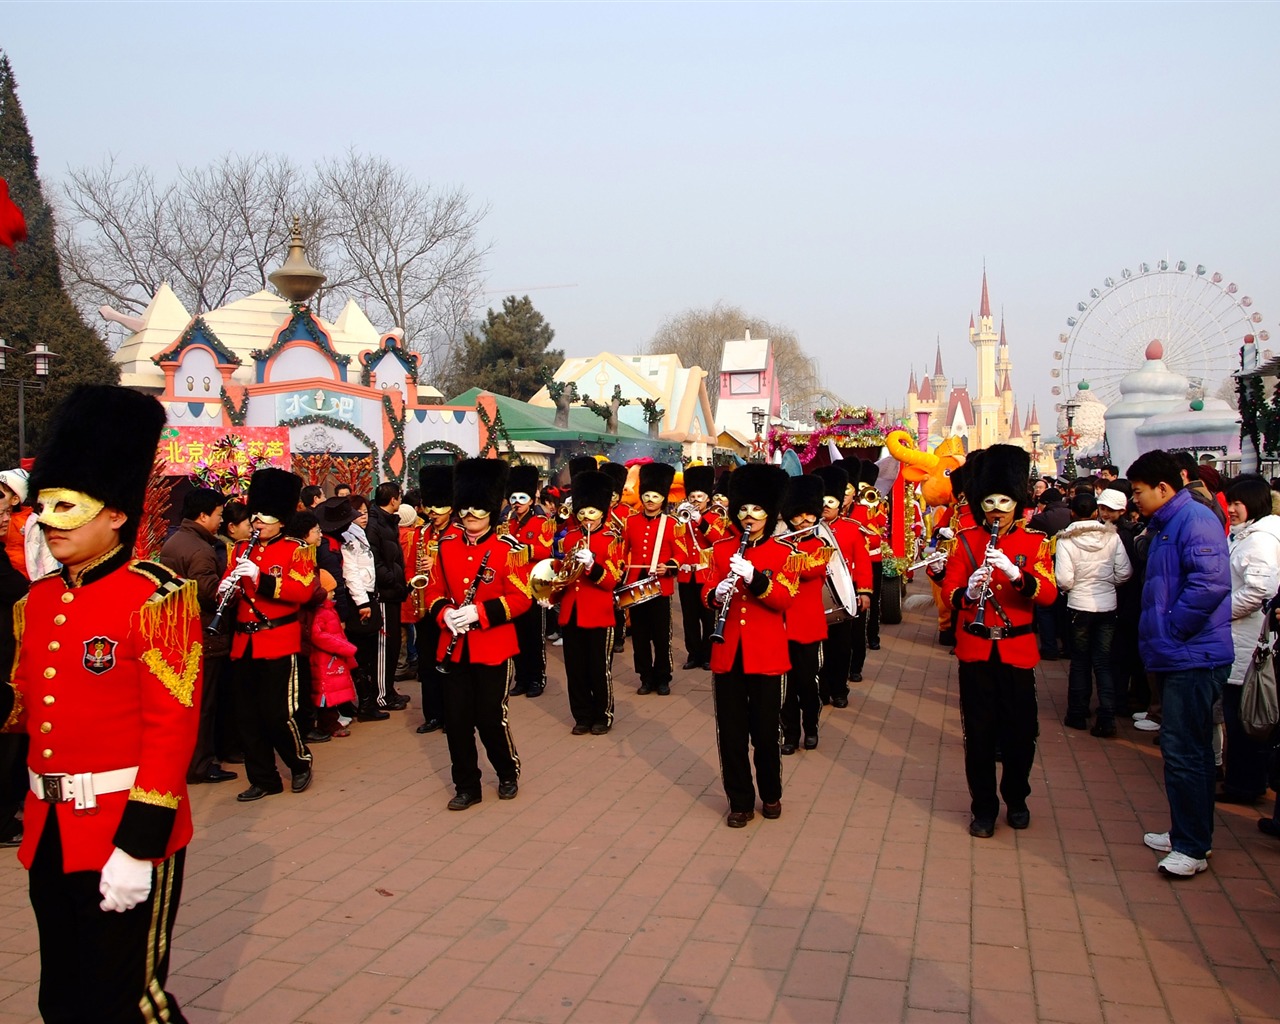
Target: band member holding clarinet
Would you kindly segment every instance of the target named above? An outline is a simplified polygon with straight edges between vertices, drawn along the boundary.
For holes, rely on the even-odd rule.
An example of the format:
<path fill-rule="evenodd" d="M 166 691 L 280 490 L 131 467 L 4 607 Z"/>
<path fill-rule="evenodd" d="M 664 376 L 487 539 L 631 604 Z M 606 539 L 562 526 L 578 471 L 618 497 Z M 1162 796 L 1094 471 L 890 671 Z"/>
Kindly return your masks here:
<path fill-rule="evenodd" d="M 613 725 L 614 713 L 611 666 L 615 613 L 613 592 L 621 576 L 621 536 L 608 517 L 611 491 L 610 478 L 602 472 L 587 471 L 572 478 L 572 504 L 575 524 L 569 528 L 564 541 L 565 562 L 577 561 L 582 568 L 561 594 L 559 610 L 570 711 L 574 720 L 573 735 L 605 735 Z"/>
<path fill-rule="evenodd" d="M 823 641 L 822 663 L 819 678 L 820 701 L 839 709 L 848 708 L 849 681 L 861 680 L 861 672 L 850 673 L 855 631 L 865 631 L 864 617 L 870 605 L 873 583 L 867 551 L 857 524 L 841 514 L 849 484 L 849 477 L 842 464 L 833 464 L 816 469 L 813 474 L 822 480 L 824 489 L 822 519 L 835 537 L 840 555 L 846 562 L 857 593 L 858 608 L 855 617 L 830 625 L 827 639 Z"/>
<path fill-rule="evenodd" d="M 742 828 L 753 819 L 758 788 L 764 818 L 775 819 L 781 815 L 781 763 L 779 749 L 779 722 L 785 675 L 790 667 L 784 614 L 798 591 L 797 573 L 792 569 L 795 546 L 771 538 L 788 475 L 778 467 L 751 463 L 734 471 L 729 483 L 729 513 L 741 526 L 741 538 L 726 538 L 715 545 L 704 591 L 705 604 L 718 610 L 712 650 L 713 692 L 722 780 L 729 803 L 727 827 Z M 755 786 L 752 780 L 750 747 L 755 767 Z"/>
<path fill-rule="evenodd" d="M 515 799 L 521 766 L 508 723 L 508 695 L 517 643 L 513 621 L 531 605 L 526 548 L 516 537 L 499 536 L 495 528 L 504 501 L 507 464 L 499 459 L 471 458 L 454 466 L 454 506 L 458 511 L 462 533 L 447 532 L 440 540 L 437 559 L 427 590 L 427 612 L 442 627 L 437 649 L 437 671 L 443 675 L 444 724 L 456 794 L 447 805 L 450 811 L 462 811 L 482 801 L 482 793 L 476 738 L 477 733 L 498 778 L 498 798 Z"/>
<path fill-rule="evenodd" d="M 625 537 L 626 523 L 629 517 L 634 513 L 634 509 L 622 500 L 628 477 L 628 468 L 625 464 L 606 461 L 599 464 L 599 471 L 605 473 L 611 484 L 611 497 L 609 513 L 609 520 L 616 530 L 620 539 Z M 613 637 L 613 654 L 621 653 L 625 648 L 625 643 L 627 623 L 625 610 L 618 608 L 615 614 L 615 629 Z"/>
<path fill-rule="evenodd" d="M 508 476 L 508 518 L 499 531 L 519 540 L 526 550 L 526 559 L 530 565 L 551 556 L 557 525 L 536 502 L 538 491 L 538 471 L 536 466 L 511 466 Z M 546 688 L 545 609 L 535 601 L 527 611 L 514 620 L 518 647 L 514 660 L 514 684 L 510 692 L 512 696 L 539 697 Z"/>
<path fill-rule="evenodd" d="M 284 525 L 295 511 L 303 482 L 297 475 L 271 467 L 257 470 L 251 478 L 247 498 L 253 535 L 249 541 L 237 544 L 219 592 L 235 601 L 231 658 L 235 696 L 249 788 L 238 794 L 237 801 L 250 802 L 284 791 L 275 756 L 277 752 L 292 774 L 291 791 L 301 794 L 312 781 L 312 757 L 292 716 L 299 705 L 297 659 L 301 649 L 300 608 L 311 600 L 318 585 L 315 547 L 283 535 Z"/>
<path fill-rule="evenodd" d="M 710 669 L 710 637 L 715 617 L 702 601 L 702 583 L 711 547 L 725 536 L 723 516 L 710 510 L 711 493 L 714 488 L 714 470 L 712 466 L 699 465 L 686 468 L 683 478 L 687 502 L 692 508 L 686 530 L 687 542 L 686 557 L 679 570 L 677 581 L 687 658 L 682 668 L 686 670 L 697 668 Z"/>
<path fill-rule="evenodd" d="M 461 534 L 461 527 L 453 520 L 453 468 L 446 465 L 426 465 L 419 470 L 420 510 L 424 524 L 415 529 L 406 566 L 412 574 L 411 587 L 420 604 L 417 625 L 419 658 L 418 673 L 422 691 L 424 722 L 417 727 L 417 734 L 426 734 L 444 729 L 443 676 L 436 671 L 436 653 L 439 645 L 440 629 L 435 617 L 427 612 L 426 588 L 435 574 L 440 540 L 448 533 Z"/>
<path fill-rule="evenodd" d="M 1007 823 L 1014 829 L 1026 829 L 1031 821 L 1027 800 L 1038 729 L 1034 669 L 1039 660 L 1033 615 L 1034 606 L 1052 606 L 1057 594 L 1048 537 L 1020 525 L 1030 468 L 1029 453 L 1012 445 L 993 445 L 976 464 L 971 459 L 966 491 L 977 525 L 959 532 L 942 587 L 957 612 L 957 659 L 966 771 L 971 798 L 970 834 L 979 838 L 992 837 L 999 810 L 996 781 L 997 750 L 1003 762 L 999 791 L 1005 802 Z"/>
<path fill-rule="evenodd" d="M 684 527 L 664 511 L 675 473 L 674 467 L 651 461 L 641 465 L 639 471 L 639 489 L 642 511 L 629 517 L 625 523 L 624 548 L 626 567 L 625 584 L 632 584 L 654 575 L 660 579 L 661 595 L 630 607 L 634 667 L 641 684 L 636 692 L 641 696 L 656 692 L 663 697 L 669 695 L 672 676 L 671 640 L 671 598 L 674 592 L 676 575 L 685 551 Z"/>
<path fill-rule="evenodd" d="M 818 674 L 821 662 L 820 647 L 828 632 L 823 597 L 828 561 L 839 554 L 810 529 L 822 518 L 823 481 L 812 474 L 789 478 L 782 503 L 782 517 L 794 531 L 812 531 L 790 539 L 796 551 L 789 558 L 787 568 L 796 574 L 800 586 L 795 599 L 785 612 L 785 620 L 790 664 L 781 713 L 782 739 L 781 754 L 792 755 L 800 748 L 802 727 L 804 749 L 811 750 L 818 746 L 818 727 L 821 705 L 818 693 Z"/>

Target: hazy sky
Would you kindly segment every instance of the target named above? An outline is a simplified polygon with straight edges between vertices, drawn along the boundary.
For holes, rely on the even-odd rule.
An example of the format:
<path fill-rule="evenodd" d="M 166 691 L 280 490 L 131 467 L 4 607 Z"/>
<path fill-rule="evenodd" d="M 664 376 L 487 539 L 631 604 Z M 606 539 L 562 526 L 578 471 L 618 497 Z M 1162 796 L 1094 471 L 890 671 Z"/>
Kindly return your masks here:
<path fill-rule="evenodd" d="M 792 328 L 821 363 L 827 385 L 851 402 L 901 402 L 910 366 L 931 366 L 937 334 L 948 374 L 977 383 L 966 333 L 986 258 L 993 306 L 1005 310 L 1019 404 L 1047 406 L 1056 339 L 1089 289 L 1143 261 L 1186 259 L 1239 283 L 1273 332 L 1280 305 L 1280 258 L 1276 249 L 1280 4 L 795 5 L 675 4 L 0 4 L 0 44 L 11 56 L 47 184 L 108 154 L 161 170 L 210 161 L 229 151 L 284 151 L 302 163 L 352 147 L 383 155 L 440 184 L 460 184 L 491 210 L 481 233 L 491 243 L 490 302 L 527 289 L 569 354 L 637 351 L 667 315 L 721 300 Z"/>

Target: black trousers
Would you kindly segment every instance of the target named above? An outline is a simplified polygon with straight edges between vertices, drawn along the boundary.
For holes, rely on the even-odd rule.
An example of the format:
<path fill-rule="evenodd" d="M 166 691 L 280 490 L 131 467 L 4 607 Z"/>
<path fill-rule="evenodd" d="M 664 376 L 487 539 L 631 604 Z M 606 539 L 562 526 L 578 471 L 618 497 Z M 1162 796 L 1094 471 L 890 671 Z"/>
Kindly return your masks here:
<path fill-rule="evenodd" d="M 310 752 L 303 741 L 293 717 L 297 704 L 299 683 L 295 656 L 276 658 L 258 658 L 253 655 L 252 638 L 244 656 L 232 663 L 241 736 L 244 746 L 246 774 L 250 783 L 272 792 L 282 792 L 283 784 L 274 759 L 277 752 L 293 774 L 310 769 L 312 762 Z"/>
<path fill-rule="evenodd" d="M 29 875 L 29 895 L 37 922 L 41 954 L 41 972 L 38 1005 L 45 1024 L 137 1024 L 155 1021 L 186 1022 L 175 998 L 165 990 L 170 960 L 170 940 L 181 896 L 185 850 L 181 850 L 153 867 L 151 895 L 134 909 L 121 913 L 100 910 L 99 871 L 64 872 L 57 815 L 49 814 Z"/>
<path fill-rule="evenodd" d="M 376 679 L 378 668 L 380 635 L 376 632 L 357 632 L 351 629 L 346 629 L 347 637 L 356 647 L 355 657 L 357 662 L 357 671 L 353 673 L 353 680 L 357 693 L 357 700 L 360 705 L 376 703 L 378 695 Z"/>
<path fill-rule="evenodd" d="M 870 607 L 866 615 L 866 635 L 867 643 L 880 644 L 880 623 L 883 582 L 882 562 L 874 560 L 871 564 L 873 587 Z"/>
<path fill-rule="evenodd" d="M 218 683 L 225 658 L 220 655 L 203 658 L 201 699 L 196 743 L 188 770 L 189 779 L 206 775 L 216 762 L 215 735 L 219 694 Z"/>
<path fill-rule="evenodd" d="M 16 817 L 18 811 L 23 805 L 30 785 L 26 767 L 29 744 L 29 737 L 25 732 L 0 734 L 0 839 L 10 839 L 22 832 L 22 824 Z"/>
<path fill-rule="evenodd" d="M 742 657 L 740 649 L 731 671 L 713 676 L 713 691 L 719 755 L 723 783 L 731 812 L 754 811 L 757 787 L 762 803 L 777 803 L 781 797 L 781 760 L 779 738 L 779 723 L 783 686 L 783 676 L 746 674 L 742 670 Z M 751 760 L 755 765 L 755 786 L 752 781 Z"/>
<path fill-rule="evenodd" d="M 563 649 L 570 712 L 576 725 L 589 726 L 596 724 L 612 725 L 614 717 L 614 705 L 611 666 L 614 627 L 581 627 L 576 625 L 576 608 L 568 623 L 561 627 L 564 640 Z"/>
<path fill-rule="evenodd" d="M 220 658 L 218 667 L 217 698 L 215 710 L 215 748 L 219 761 L 226 761 L 235 756 L 242 755 L 243 745 L 239 731 L 239 715 L 236 708 L 235 687 L 231 677 L 229 654 Z"/>
<path fill-rule="evenodd" d="M 436 659 L 440 627 L 434 618 L 429 615 L 417 621 L 417 640 L 419 653 L 418 664 L 418 675 L 422 692 L 422 706 L 425 721 L 444 721 L 443 685 L 444 676 L 436 670 Z"/>
<path fill-rule="evenodd" d="M 702 602 L 702 585 L 694 581 L 677 583 L 683 623 L 684 644 L 689 659 L 699 664 L 704 664 L 709 661 L 711 652 L 711 642 L 710 637 L 714 627 L 715 613 Z"/>
<path fill-rule="evenodd" d="M 634 668 L 643 685 L 653 688 L 669 684 L 672 678 L 671 643 L 671 602 L 668 596 L 663 595 L 630 608 Z"/>
<path fill-rule="evenodd" d="M 517 687 L 540 689 L 546 686 L 545 609 L 535 602 L 531 608 L 513 621 L 517 637 L 518 651 L 514 658 L 514 680 Z"/>
<path fill-rule="evenodd" d="M 865 635 L 864 616 L 860 615 L 852 619 L 828 625 L 828 638 L 822 642 L 821 668 L 819 674 L 819 693 L 822 698 L 847 697 L 849 692 L 848 677 L 851 671 L 851 660 L 855 634 Z"/>
<path fill-rule="evenodd" d="M 993 660 L 985 662 L 960 662 L 958 668 L 960 705 L 965 752 L 965 770 L 971 797 L 971 810 L 975 818 L 994 821 L 999 811 L 996 781 L 996 759 L 998 750 L 1003 763 L 999 791 L 1009 809 L 1023 810 L 1030 792 L 1029 777 L 1034 759 L 1038 734 L 1037 705 L 1034 670 L 1013 667 Z"/>
<path fill-rule="evenodd" d="M 401 602 L 379 601 L 382 625 L 376 637 L 377 648 L 376 677 L 377 699 L 379 706 L 385 706 L 395 694 L 394 680 L 399 659 L 402 640 L 401 633 Z"/>
<path fill-rule="evenodd" d="M 512 664 L 508 661 L 496 665 L 455 664 L 447 675 L 443 675 L 444 726 L 451 759 L 452 779 L 457 793 L 481 794 L 481 776 L 475 739 L 477 734 L 500 781 L 514 781 L 520 775 L 520 761 L 510 732 L 508 716 L 508 691 Z"/>
<path fill-rule="evenodd" d="M 789 655 L 791 667 L 785 678 L 785 689 L 781 710 L 781 725 L 784 742 L 799 745 L 802 724 L 805 735 L 817 736 L 821 705 L 818 690 L 818 676 L 821 666 L 821 640 L 803 644 L 788 640 Z"/>

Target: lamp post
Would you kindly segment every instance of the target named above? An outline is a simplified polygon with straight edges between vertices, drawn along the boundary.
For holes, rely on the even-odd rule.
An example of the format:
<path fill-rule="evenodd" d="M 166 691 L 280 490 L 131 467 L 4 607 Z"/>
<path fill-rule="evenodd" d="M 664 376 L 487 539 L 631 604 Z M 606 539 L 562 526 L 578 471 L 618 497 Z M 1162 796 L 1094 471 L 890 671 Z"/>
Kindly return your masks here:
<path fill-rule="evenodd" d="M 1032 451 L 1031 449 L 1032 467 L 1032 479 L 1040 477 L 1039 469 L 1041 456 L 1040 445 L 1040 440 L 1041 436 L 1039 430 L 1032 430 L 1031 435 Z"/>
<path fill-rule="evenodd" d="M 762 434 L 766 419 L 766 411 L 758 406 L 751 408 L 750 415 L 755 433 L 755 437 L 752 443 L 751 460 L 761 462 L 765 460 L 765 446 Z"/>
<path fill-rule="evenodd" d="M 1067 430 L 1062 438 L 1065 455 L 1063 471 L 1068 480 L 1074 480 L 1076 476 L 1076 466 L 1074 455 L 1077 440 L 1073 427 L 1074 417 L 1080 403 L 1073 398 L 1062 405 L 1067 421 Z"/>
<path fill-rule="evenodd" d="M 51 360 L 59 355 L 51 350 L 44 341 L 36 343 L 33 351 L 21 354 L 33 357 L 36 381 L 28 381 L 22 377 L 0 377 L 0 385 L 18 388 L 18 454 L 20 463 L 26 457 L 25 434 L 25 390 L 29 387 L 39 390 L 43 389 L 49 373 Z M 17 350 L 0 337 L 0 373 L 6 370 L 9 354 Z"/>

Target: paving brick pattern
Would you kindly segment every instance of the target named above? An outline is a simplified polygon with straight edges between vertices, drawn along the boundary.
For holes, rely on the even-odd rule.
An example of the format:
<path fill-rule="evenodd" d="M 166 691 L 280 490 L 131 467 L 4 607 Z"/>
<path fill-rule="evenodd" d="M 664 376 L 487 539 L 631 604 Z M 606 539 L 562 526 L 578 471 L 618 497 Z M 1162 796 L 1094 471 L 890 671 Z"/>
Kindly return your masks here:
<path fill-rule="evenodd" d="M 170 986 L 193 1022 L 346 1024 L 399 1021 L 663 1021 L 1179 1021 L 1274 1020 L 1280 1010 L 1280 844 L 1256 833 L 1254 810 L 1221 809 L 1210 872 L 1177 884 L 1160 877 L 1140 834 L 1167 827 L 1159 751 L 1128 725 L 1110 742 L 1063 728 L 1066 663 L 1047 664 L 1040 673 L 1041 740 L 1026 832 L 1000 827 L 992 840 L 970 839 L 953 659 L 931 642 L 932 624 L 911 612 L 903 626 L 889 627 L 846 711 L 823 710 L 820 748 L 784 759 L 783 817 L 736 830 L 725 828 L 708 674 L 677 671 L 672 697 L 636 696 L 629 651 L 616 662 L 617 724 L 608 737 L 570 737 L 559 649 L 549 648 L 553 682 L 543 698 L 511 700 L 514 733 L 526 768 L 518 800 L 499 803 L 490 771 L 480 807 L 449 814 L 448 758 L 442 735 L 417 736 L 415 709 L 317 748 L 316 782 L 308 792 L 238 805 L 235 784 L 193 789 L 197 826 L 175 938 Z M 8 860 L 0 870 L 0 1024 L 34 1020 L 38 946 L 22 868 Z"/>

